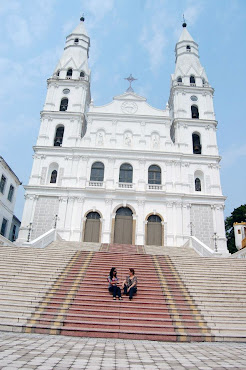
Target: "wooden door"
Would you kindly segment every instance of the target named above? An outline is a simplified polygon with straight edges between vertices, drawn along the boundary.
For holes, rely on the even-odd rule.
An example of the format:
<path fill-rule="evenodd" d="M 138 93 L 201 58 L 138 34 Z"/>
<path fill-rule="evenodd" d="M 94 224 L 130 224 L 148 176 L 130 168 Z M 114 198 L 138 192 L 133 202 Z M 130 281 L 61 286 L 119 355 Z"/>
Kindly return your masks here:
<path fill-rule="evenodd" d="M 162 244 L 162 226 L 160 222 L 150 222 L 150 220 L 147 224 L 147 245 L 154 245 L 161 246 Z"/>
<path fill-rule="evenodd" d="M 115 222 L 114 239 L 114 243 L 121 244 L 132 244 L 132 235 L 133 221 L 132 216 L 124 216 L 116 215 Z"/>
<path fill-rule="evenodd" d="M 84 241 L 87 242 L 99 243 L 100 223 L 100 219 L 87 219 L 86 222 L 85 226 Z"/>

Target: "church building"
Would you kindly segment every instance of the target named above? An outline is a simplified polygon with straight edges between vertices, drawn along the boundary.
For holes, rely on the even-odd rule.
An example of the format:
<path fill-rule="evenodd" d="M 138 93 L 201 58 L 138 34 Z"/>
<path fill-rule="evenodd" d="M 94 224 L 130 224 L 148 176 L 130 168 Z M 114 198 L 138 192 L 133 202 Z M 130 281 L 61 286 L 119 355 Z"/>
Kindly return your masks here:
<path fill-rule="evenodd" d="M 200 64 L 198 45 L 190 35 L 184 22 L 181 35 L 176 45 L 176 63 L 174 72 L 171 76 L 170 94 L 168 103 L 164 109 L 158 109 L 149 105 L 144 97 L 140 96 L 133 91 L 131 84 L 133 77 L 129 75 L 130 86 L 126 92 L 114 97 L 113 101 L 103 106 L 95 106 L 91 98 L 90 90 L 91 74 L 88 64 L 90 40 L 82 17 L 79 25 L 67 37 L 63 54 L 48 82 L 46 100 L 41 115 L 40 131 L 34 150 L 33 166 L 29 182 L 26 187 L 25 204 L 19 237 L 19 241 L 26 242 L 31 228 L 31 241 L 55 227 L 61 238 L 68 241 L 146 245 L 171 246 L 182 246 L 193 235 L 210 248 L 215 249 L 214 235 L 217 235 L 217 251 L 227 255 L 224 221 L 224 206 L 225 198 L 222 194 L 220 179 L 220 158 L 216 139 L 217 122 L 215 118 L 213 103 L 213 95 L 214 91 L 209 82 L 204 67 Z"/>

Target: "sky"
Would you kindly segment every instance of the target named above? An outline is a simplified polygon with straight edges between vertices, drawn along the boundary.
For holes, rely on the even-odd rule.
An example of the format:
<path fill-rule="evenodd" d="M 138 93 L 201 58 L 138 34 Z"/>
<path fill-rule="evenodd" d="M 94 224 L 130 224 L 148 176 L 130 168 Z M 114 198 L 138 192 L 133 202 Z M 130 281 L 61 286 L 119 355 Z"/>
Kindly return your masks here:
<path fill-rule="evenodd" d="M 120 95 L 126 91 L 129 83 L 123 79 L 131 73 L 137 79 L 133 86 L 136 93 L 147 98 L 148 103 L 156 108 L 165 109 L 170 90 L 170 75 L 174 72 L 175 64 L 174 49 L 182 30 L 182 21 L 184 13 L 188 30 L 199 46 L 201 64 L 205 67 L 210 84 L 215 90 L 214 102 L 216 117 L 218 124 L 217 136 L 221 160 L 221 177 L 223 194 L 227 197 L 225 212 L 225 216 L 229 216 L 233 209 L 245 203 L 246 173 L 243 163 L 246 159 L 246 120 L 243 112 L 246 104 L 245 94 L 246 78 L 245 68 L 246 52 L 246 0 L 75 0 L 71 1 L 57 0 L 0 0 L 0 71 L 1 79 L 0 98 L 1 102 L 0 121 L 0 153 L 17 175 L 24 185 L 28 184 L 32 163 L 33 147 L 36 143 L 40 122 L 40 115 L 46 95 L 46 80 L 51 76 L 64 48 L 65 38 L 79 23 L 80 16 L 84 13 L 86 29 L 91 40 L 90 56 L 89 61 L 92 77 L 91 86 L 92 97 L 96 106 L 109 103 L 115 95 Z M 21 219 L 24 203 L 24 189 L 22 185 L 18 191 L 15 213 Z"/>

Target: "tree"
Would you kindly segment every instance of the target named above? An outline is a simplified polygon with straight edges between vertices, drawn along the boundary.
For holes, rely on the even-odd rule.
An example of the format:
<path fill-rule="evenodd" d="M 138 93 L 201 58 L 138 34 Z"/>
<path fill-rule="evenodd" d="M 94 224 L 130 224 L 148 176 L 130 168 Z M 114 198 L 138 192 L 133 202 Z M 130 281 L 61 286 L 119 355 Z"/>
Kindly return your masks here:
<path fill-rule="evenodd" d="M 225 220 L 225 225 L 227 241 L 227 247 L 230 253 L 234 253 L 238 251 L 235 245 L 235 239 L 234 232 L 233 223 L 238 222 L 246 222 L 246 204 L 244 204 L 239 207 L 234 209 L 230 216 L 228 216 Z"/>

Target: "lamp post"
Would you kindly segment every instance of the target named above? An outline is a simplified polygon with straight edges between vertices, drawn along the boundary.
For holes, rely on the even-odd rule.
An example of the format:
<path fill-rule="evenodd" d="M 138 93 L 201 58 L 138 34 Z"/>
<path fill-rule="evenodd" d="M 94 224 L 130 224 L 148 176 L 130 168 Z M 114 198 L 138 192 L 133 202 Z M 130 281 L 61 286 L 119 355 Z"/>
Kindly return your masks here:
<path fill-rule="evenodd" d="M 57 213 L 54 218 L 54 228 L 55 230 L 57 226 L 57 222 L 59 219 Z"/>
<path fill-rule="evenodd" d="M 214 232 L 214 237 L 213 235 L 215 250 L 215 252 L 218 252 L 217 243 L 217 241 L 219 237 L 217 236 L 217 232 Z"/>
<path fill-rule="evenodd" d="M 32 224 L 31 221 L 28 227 L 28 231 L 27 242 L 30 242 L 30 239 L 32 227 Z"/>

